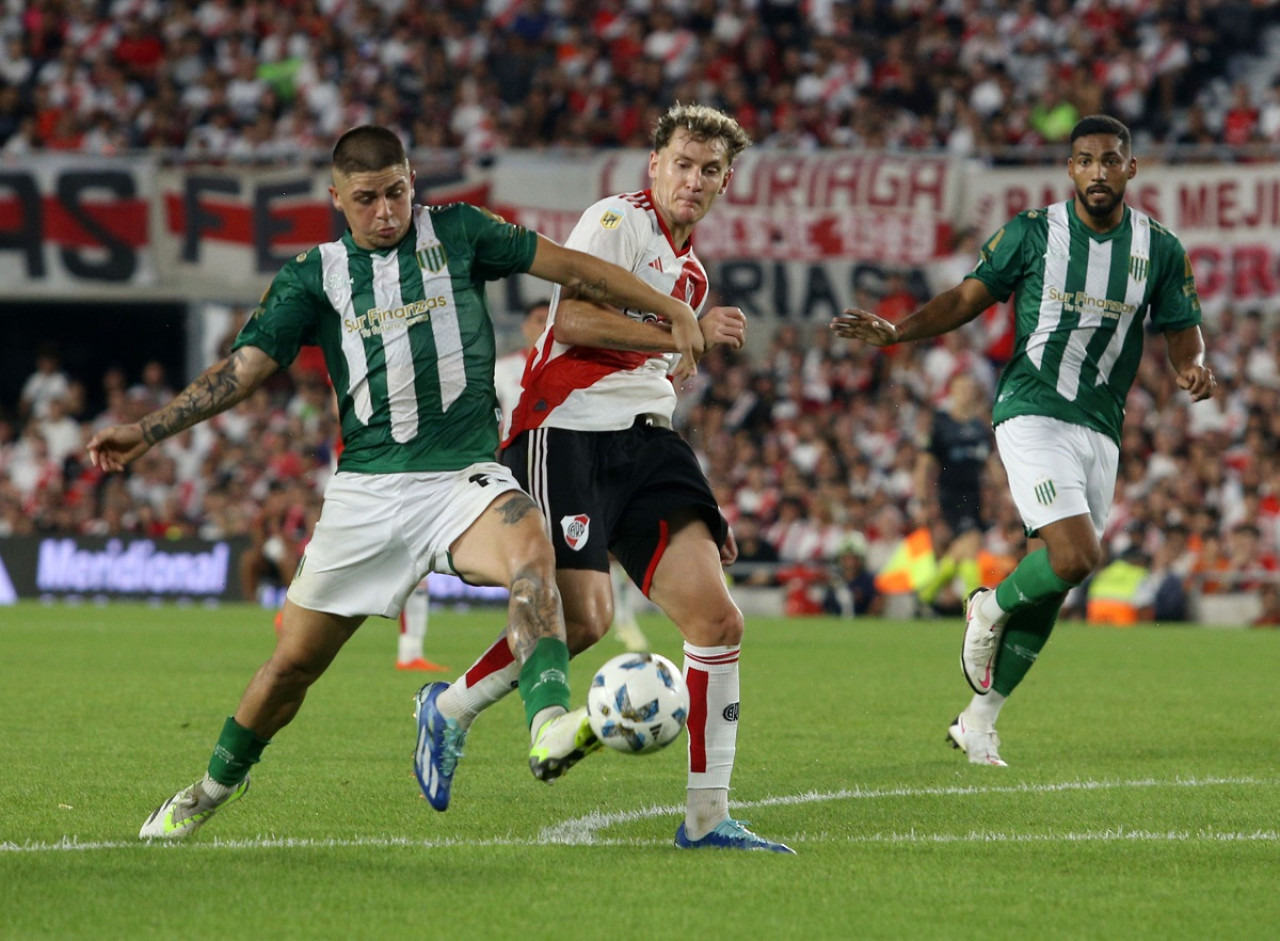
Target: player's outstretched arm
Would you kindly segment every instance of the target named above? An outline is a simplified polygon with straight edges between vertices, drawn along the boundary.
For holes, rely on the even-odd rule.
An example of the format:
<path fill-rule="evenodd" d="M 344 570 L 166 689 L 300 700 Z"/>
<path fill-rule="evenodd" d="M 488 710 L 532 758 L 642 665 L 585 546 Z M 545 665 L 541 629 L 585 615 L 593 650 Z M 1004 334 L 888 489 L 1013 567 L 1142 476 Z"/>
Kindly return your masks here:
<path fill-rule="evenodd" d="M 871 312 L 855 308 L 847 308 L 830 322 L 830 329 L 838 336 L 844 339 L 854 339 L 880 347 L 891 345 L 898 342 L 898 330 L 893 323 Z"/>
<path fill-rule="evenodd" d="M 648 323 L 621 316 L 615 308 L 569 296 L 567 291 L 562 294 L 556 310 L 556 338 L 569 345 L 652 353 L 679 352 L 669 324 L 660 321 Z M 740 309 L 731 307 L 713 307 L 697 321 L 707 349 L 720 343 L 736 350 L 742 348 L 746 330 L 746 318 Z"/>
<path fill-rule="evenodd" d="M 279 368 L 277 362 L 257 347 L 245 346 L 210 367 L 166 405 L 150 413 L 135 423 L 112 426 L 96 433 L 87 445 L 91 462 L 103 471 L 117 471 L 146 452 L 152 445 L 233 406 L 244 399 Z"/>
<path fill-rule="evenodd" d="M 860 340 L 876 346 L 884 346 L 938 336 L 966 324 L 997 301 L 983 281 L 967 277 L 957 285 L 939 294 L 896 325 L 870 312 L 857 309 L 847 309 L 831 321 L 830 328 L 840 337 Z"/>
<path fill-rule="evenodd" d="M 1198 325 L 1180 330 L 1166 332 L 1166 337 L 1169 359 L 1177 375 L 1177 385 L 1189 392 L 1193 401 L 1199 401 L 1212 396 L 1217 384 L 1211 369 L 1204 364 L 1205 346 L 1202 333 Z"/>
<path fill-rule="evenodd" d="M 528 273 L 564 285 L 570 296 L 597 303 L 650 312 L 670 324 L 672 344 L 682 357 L 676 377 L 696 371 L 696 363 L 705 350 L 705 341 L 692 308 L 686 303 L 657 290 L 630 272 L 612 263 L 588 254 L 561 246 L 539 235 L 537 251 Z"/>

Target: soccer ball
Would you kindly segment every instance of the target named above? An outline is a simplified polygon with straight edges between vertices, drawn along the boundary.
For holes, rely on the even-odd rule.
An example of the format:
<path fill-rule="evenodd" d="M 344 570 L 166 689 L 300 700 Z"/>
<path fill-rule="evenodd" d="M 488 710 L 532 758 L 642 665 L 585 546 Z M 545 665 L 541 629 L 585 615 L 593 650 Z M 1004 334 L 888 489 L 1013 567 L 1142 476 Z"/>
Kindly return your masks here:
<path fill-rule="evenodd" d="M 649 653 L 627 653 L 615 657 L 604 664 L 593 678 L 587 697 L 588 719 L 592 729 L 604 744 L 625 753 L 642 754 L 661 749 L 676 739 L 685 726 L 689 707 L 689 693 L 680 671 L 671 661 L 660 655 Z"/>

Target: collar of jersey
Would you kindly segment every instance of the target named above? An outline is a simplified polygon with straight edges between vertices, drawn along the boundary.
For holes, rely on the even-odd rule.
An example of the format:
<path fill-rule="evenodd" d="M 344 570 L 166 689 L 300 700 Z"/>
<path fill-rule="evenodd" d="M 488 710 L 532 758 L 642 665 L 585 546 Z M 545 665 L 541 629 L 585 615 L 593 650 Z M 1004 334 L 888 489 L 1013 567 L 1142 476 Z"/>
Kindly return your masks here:
<path fill-rule="evenodd" d="M 349 228 L 344 232 L 341 240 L 348 250 L 357 254 L 383 256 L 398 251 L 405 241 L 416 238 L 416 228 L 412 220 L 409 229 L 399 242 L 386 248 L 374 249 L 366 249 L 356 244 Z"/>
<path fill-rule="evenodd" d="M 1068 205 L 1068 216 L 1072 224 L 1079 227 L 1085 234 L 1095 241 L 1104 242 L 1115 238 L 1128 231 L 1132 216 L 1132 209 L 1125 203 L 1122 219 L 1111 229 L 1104 232 L 1098 232 L 1088 226 L 1076 215 L 1074 198 Z"/>

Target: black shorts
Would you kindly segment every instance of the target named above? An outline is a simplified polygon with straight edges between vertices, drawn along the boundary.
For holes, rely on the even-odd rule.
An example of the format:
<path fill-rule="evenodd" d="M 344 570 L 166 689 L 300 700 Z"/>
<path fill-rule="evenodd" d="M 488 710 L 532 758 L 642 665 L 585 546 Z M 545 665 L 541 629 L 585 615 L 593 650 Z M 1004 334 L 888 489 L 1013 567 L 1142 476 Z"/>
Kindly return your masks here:
<path fill-rule="evenodd" d="M 653 572 L 667 544 L 670 522 L 682 510 L 693 509 L 706 523 L 718 547 L 727 539 L 727 525 L 691 447 L 676 432 L 639 418 L 632 427 L 621 431 L 587 432 L 542 427 L 520 434 L 501 455 L 501 459 L 542 510 L 548 520 L 558 568 L 607 572 L 610 551 L 647 597 Z"/>

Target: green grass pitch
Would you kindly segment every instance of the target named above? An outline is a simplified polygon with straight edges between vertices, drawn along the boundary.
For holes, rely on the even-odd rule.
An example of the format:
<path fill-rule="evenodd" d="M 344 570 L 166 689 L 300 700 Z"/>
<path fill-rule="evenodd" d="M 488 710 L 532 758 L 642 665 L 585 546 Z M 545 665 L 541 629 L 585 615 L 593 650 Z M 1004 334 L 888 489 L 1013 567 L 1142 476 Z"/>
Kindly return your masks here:
<path fill-rule="evenodd" d="M 1280 937 L 1280 773 L 1277 725 L 1280 632 L 1143 627 L 1120 631 L 1064 623 L 1001 717 L 1005 769 L 970 766 L 943 742 L 947 723 L 970 698 L 957 664 L 961 630 L 957 623 L 749 619 L 741 664 L 742 710 L 731 806 L 759 832 L 790 843 L 799 855 L 679 852 L 670 845 L 684 803 L 684 741 L 651 757 L 602 752 L 550 787 L 531 777 L 519 699 L 512 695 L 473 729 L 447 814 L 430 810 L 412 778 L 412 694 L 425 677 L 394 670 L 395 625 L 375 618 L 364 626 L 263 757 L 249 794 L 184 845 L 146 845 L 135 839 L 140 823 L 158 803 L 201 773 L 223 719 L 274 642 L 270 612 L 250 607 L 48 606 L 0 607 L 0 938 L 9 939 L 610 939 L 1257 939 Z M 497 631 L 501 611 L 432 611 L 428 655 L 460 671 Z M 608 638 L 575 663 L 571 683 L 580 702 L 594 668 L 622 648 Z M 667 621 L 643 619 L 655 649 L 681 662 L 679 638 Z"/>

